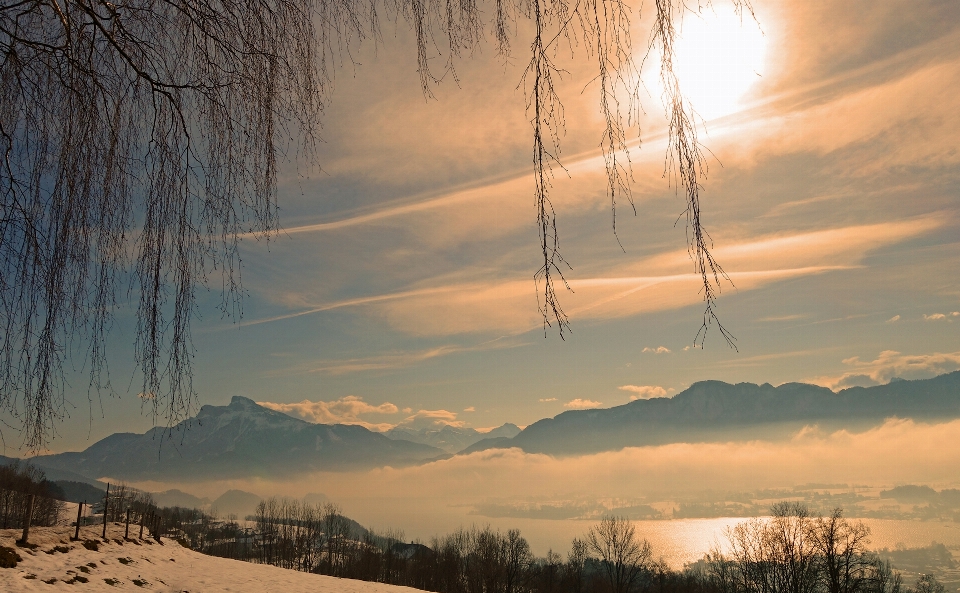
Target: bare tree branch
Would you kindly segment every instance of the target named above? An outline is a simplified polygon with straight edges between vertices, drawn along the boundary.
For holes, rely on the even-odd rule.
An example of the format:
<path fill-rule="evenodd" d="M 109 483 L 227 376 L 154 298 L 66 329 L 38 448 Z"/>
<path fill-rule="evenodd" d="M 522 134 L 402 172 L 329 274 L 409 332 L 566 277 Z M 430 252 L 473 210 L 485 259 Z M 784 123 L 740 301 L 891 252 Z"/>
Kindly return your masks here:
<path fill-rule="evenodd" d="M 135 354 L 143 402 L 156 422 L 170 427 L 189 415 L 198 398 L 193 385 L 192 317 L 198 312 L 197 289 L 219 275 L 222 289 L 221 312 L 229 317 L 242 314 L 239 238 L 244 232 L 267 238 L 277 230 L 277 171 L 279 159 L 311 157 L 334 74 L 361 40 L 379 35 L 380 10 L 394 21 L 407 21 L 415 35 L 419 79 L 425 98 L 448 72 L 456 79 L 453 59 L 479 48 L 489 26 L 499 54 L 507 60 L 518 17 L 529 18 L 535 28 L 528 64 L 520 81 L 533 134 L 534 190 L 542 263 L 534 278 L 545 331 L 555 323 L 562 338 L 571 329 L 555 285 L 571 288 L 564 275 L 571 268 L 561 254 L 557 218 L 551 199 L 553 175 L 559 169 L 565 110 L 555 84 L 564 74 L 555 61 L 557 40 L 583 41 L 587 54 L 596 62 L 600 109 L 605 121 L 601 138 L 615 236 L 617 206 L 624 198 L 633 206 L 627 132 L 639 113 L 638 77 L 632 50 L 629 7 L 621 0 L 496 0 L 490 23 L 482 20 L 477 0 L 119 0 L 0 0 L 0 339 L 0 408 L 22 425 L 24 445 L 38 449 L 67 414 L 65 363 L 89 371 L 88 398 L 113 390 L 105 345 L 124 293 L 136 308 Z M 712 244 L 701 223 L 699 193 L 706 170 L 692 118 L 673 70 L 675 27 L 684 0 L 656 0 L 656 25 L 649 43 L 661 50 L 670 136 L 667 170 L 686 191 L 688 246 L 702 282 L 706 306 L 699 341 L 713 322 L 732 346 L 733 339 L 716 318 L 715 305 L 724 271 L 711 255 Z M 444 76 L 433 75 L 430 60 L 447 52 Z M 732 0 L 738 10 L 752 10 L 747 0 Z"/>

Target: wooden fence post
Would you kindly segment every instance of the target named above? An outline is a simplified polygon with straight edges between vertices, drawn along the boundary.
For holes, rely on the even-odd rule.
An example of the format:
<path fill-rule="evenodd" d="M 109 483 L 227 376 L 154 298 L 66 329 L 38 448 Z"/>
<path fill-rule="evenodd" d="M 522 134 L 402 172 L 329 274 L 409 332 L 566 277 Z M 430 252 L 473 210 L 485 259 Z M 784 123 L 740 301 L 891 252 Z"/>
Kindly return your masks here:
<path fill-rule="evenodd" d="M 103 521 L 103 528 L 102 539 L 106 539 L 107 523 L 108 510 L 109 500 L 109 493 L 110 485 L 108 482 L 104 500 Z"/>
<path fill-rule="evenodd" d="M 79 540 L 79 534 L 82 516 L 83 508 L 85 504 L 85 500 L 84 502 L 79 503 L 78 510 L 76 525 L 75 535 L 73 539 L 75 541 Z"/>
<path fill-rule="evenodd" d="M 30 494 L 29 496 L 26 514 L 24 518 L 24 523 L 22 537 L 19 543 L 26 545 L 28 544 L 29 532 L 31 524 L 35 501 L 35 494 Z"/>
<path fill-rule="evenodd" d="M 128 539 L 129 538 L 129 534 L 130 518 L 131 510 L 129 507 L 126 511 L 125 534 L 124 539 Z"/>
<path fill-rule="evenodd" d="M 145 517 L 145 512 L 141 509 L 140 516 L 140 526 L 139 539 L 143 540 L 143 536 Z"/>

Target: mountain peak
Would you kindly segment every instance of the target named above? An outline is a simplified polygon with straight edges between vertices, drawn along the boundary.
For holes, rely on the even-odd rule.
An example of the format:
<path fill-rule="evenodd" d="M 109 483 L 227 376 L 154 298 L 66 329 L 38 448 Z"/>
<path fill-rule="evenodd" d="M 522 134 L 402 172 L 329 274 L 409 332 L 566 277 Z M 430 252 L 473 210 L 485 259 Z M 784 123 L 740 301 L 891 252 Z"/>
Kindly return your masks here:
<path fill-rule="evenodd" d="M 110 435 L 82 451 L 43 456 L 37 459 L 45 467 L 69 469 L 83 475 L 112 476 L 128 479 L 159 479 L 173 477 L 182 480 L 253 477 L 272 477 L 314 471 L 342 471 L 386 466 L 397 467 L 419 463 L 442 454 L 441 449 L 409 442 L 394 441 L 359 426 L 313 424 L 265 407 L 246 397 L 234 396 L 228 405 L 204 405 L 194 418 L 185 420 L 174 428 L 177 432 L 174 446 L 160 446 L 166 436 L 161 433 L 159 441 L 155 428 L 145 434 L 125 433 Z"/>
<path fill-rule="evenodd" d="M 234 395 L 231 399 L 228 407 L 246 410 L 258 408 L 262 407 L 253 400 L 239 395 Z"/>

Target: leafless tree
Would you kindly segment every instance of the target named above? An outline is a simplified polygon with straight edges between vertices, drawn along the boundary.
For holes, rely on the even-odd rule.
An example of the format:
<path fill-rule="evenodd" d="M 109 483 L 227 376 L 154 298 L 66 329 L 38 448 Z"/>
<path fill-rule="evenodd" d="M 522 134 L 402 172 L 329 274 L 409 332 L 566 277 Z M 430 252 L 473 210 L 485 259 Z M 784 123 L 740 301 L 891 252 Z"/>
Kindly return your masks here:
<path fill-rule="evenodd" d="M 780 502 L 771 506 L 771 519 L 755 519 L 741 523 L 727 530 L 728 556 L 717 549 L 711 551 L 708 562 L 712 580 L 721 593 L 854 593 L 868 591 L 883 593 L 900 590 L 899 576 L 867 550 L 869 530 L 862 522 L 851 523 L 844 519 L 841 509 L 836 509 L 827 517 L 813 517 L 803 504 L 795 502 Z"/>
<path fill-rule="evenodd" d="M 533 565 L 536 582 L 534 588 L 540 593 L 553 593 L 562 586 L 564 565 L 562 557 L 550 548 L 544 558 L 535 560 Z"/>
<path fill-rule="evenodd" d="M 859 593 L 868 588 L 873 567 L 873 559 L 868 553 L 870 529 L 861 522 L 850 523 L 843 516 L 842 509 L 837 508 L 827 517 L 818 517 L 812 526 L 811 533 L 815 548 L 823 565 L 822 571 L 829 593 Z"/>
<path fill-rule="evenodd" d="M 871 571 L 868 589 L 872 593 L 901 593 L 903 586 L 903 581 L 901 573 L 893 569 L 889 560 L 883 560 L 874 555 Z"/>
<path fill-rule="evenodd" d="M 171 426 L 191 414 L 195 401 L 191 330 L 199 286 L 220 281 L 224 316 L 242 313 L 238 240 L 244 232 L 267 238 L 277 230 L 277 164 L 284 158 L 310 158 L 336 68 L 359 42 L 377 35 L 381 16 L 409 24 L 415 33 L 420 83 L 427 97 L 438 80 L 430 70 L 430 58 L 442 47 L 450 60 L 477 48 L 491 27 L 498 52 L 508 57 L 517 19 L 530 18 L 535 31 L 523 80 L 533 135 L 533 168 L 542 265 L 535 276 L 545 328 L 555 322 L 563 336 L 570 323 L 558 300 L 556 284 L 566 285 L 556 217 L 550 201 L 551 178 L 559 167 L 564 114 L 555 83 L 561 73 L 554 59 L 559 44 L 581 45 L 596 63 L 604 126 L 601 137 L 615 232 L 617 201 L 631 199 L 627 132 L 639 109 L 628 6 L 621 0 L 495 0 L 488 23 L 475 0 L 295 1 L 187 0 L 4 0 L 0 6 L 0 344 L 0 409 L 15 418 L 29 448 L 39 448 L 65 414 L 65 362 L 89 370 L 89 397 L 112 390 L 105 343 L 125 294 L 136 309 L 135 356 L 145 405 L 154 418 Z M 703 282 L 704 320 L 698 340 L 715 320 L 714 305 L 724 272 L 710 254 L 711 244 L 701 222 L 699 192 L 706 169 L 690 107 L 684 99 L 673 66 L 678 22 L 684 11 L 702 8 L 685 0 L 655 0 L 656 17 L 648 48 L 660 52 L 670 139 L 666 172 L 685 193 L 689 253 Z M 731 0 L 738 10 L 751 10 L 748 0 Z"/>
<path fill-rule="evenodd" d="M 944 593 L 945 589 L 944 585 L 937 580 L 935 576 L 928 574 L 921 574 L 916 583 L 914 588 L 909 590 L 916 593 Z"/>
<path fill-rule="evenodd" d="M 518 529 L 510 529 L 503 539 L 504 557 L 504 593 L 516 593 L 522 589 L 524 577 L 528 572 L 533 560 L 533 556 L 529 544 Z"/>
<path fill-rule="evenodd" d="M 506 579 L 507 550 L 506 539 L 499 531 L 494 531 L 489 525 L 482 528 L 474 528 L 469 532 L 467 552 L 464 557 L 464 579 L 468 593 L 503 593 Z"/>
<path fill-rule="evenodd" d="M 793 502 L 778 502 L 771 507 L 772 518 L 767 525 L 767 543 L 773 565 L 772 576 L 772 590 L 776 593 L 815 593 L 818 582 L 817 552 L 811 532 L 813 520 L 807 507 L 801 503 Z"/>
<path fill-rule="evenodd" d="M 31 523 L 35 525 L 47 526 L 56 525 L 60 519 L 64 508 L 64 503 L 54 498 L 55 494 L 43 471 L 33 465 L 21 463 L 18 459 L 12 463 L 0 465 L 0 529 L 21 527 L 29 505 L 29 497 L 34 494 L 35 498 Z"/>
<path fill-rule="evenodd" d="M 713 550 L 710 555 L 711 574 L 723 593 L 774 593 L 772 575 L 773 555 L 768 545 L 767 524 L 762 519 L 752 519 L 727 529 L 725 534 L 729 544 L 729 558 L 718 549 Z"/>
<path fill-rule="evenodd" d="M 652 562 L 652 550 L 648 541 L 637 537 L 634 526 L 630 520 L 622 517 L 609 516 L 604 518 L 587 533 L 586 543 L 590 550 L 598 556 L 612 593 L 630 593 L 644 572 Z"/>
<path fill-rule="evenodd" d="M 333 503 L 324 503 L 321 510 L 322 514 L 320 524 L 323 531 L 323 536 L 326 546 L 324 563 L 326 574 L 339 576 L 342 561 L 350 533 L 350 525 L 347 519 L 342 513 L 341 508 Z"/>
<path fill-rule="evenodd" d="M 569 582 L 572 593 L 582 593 L 584 581 L 584 571 L 588 555 L 588 550 L 586 542 L 579 538 L 574 538 L 571 544 L 571 548 L 567 556 L 567 578 Z"/>

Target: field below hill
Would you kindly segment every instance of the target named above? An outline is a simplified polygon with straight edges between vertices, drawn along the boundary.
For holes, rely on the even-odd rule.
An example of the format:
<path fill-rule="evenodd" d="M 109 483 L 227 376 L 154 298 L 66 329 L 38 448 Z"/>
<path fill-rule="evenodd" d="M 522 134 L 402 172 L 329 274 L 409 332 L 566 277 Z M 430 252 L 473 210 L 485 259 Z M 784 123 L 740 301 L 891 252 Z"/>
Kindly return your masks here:
<path fill-rule="evenodd" d="M 14 568 L 0 568 L 0 591 L 12 593 L 55 590 L 68 584 L 82 591 L 154 591 L 187 593 L 284 591 L 288 593 L 413 593 L 415 589 L 312 574 L 270 566 L 203 555 L 180 546 L 176 541 L 164 538 L 158 543 L 152 539 L 138 539 L 139 527 L 130 526 L 131 538 L 125 540 L 123 524 L 109 524 L 106 543 L 101 537 L 102 526 L 81 527 L 80 541 L 71 541 L 74 527 L 33 527 L 28 541 L 36 548 L 17 547 L 16 542 L 23 531 L 10 529 L 0 530 L 0 547 L 12 549 L 22 558 Z M 5 550 L 0 550 L 0 557 L 7 555 Z"/>

